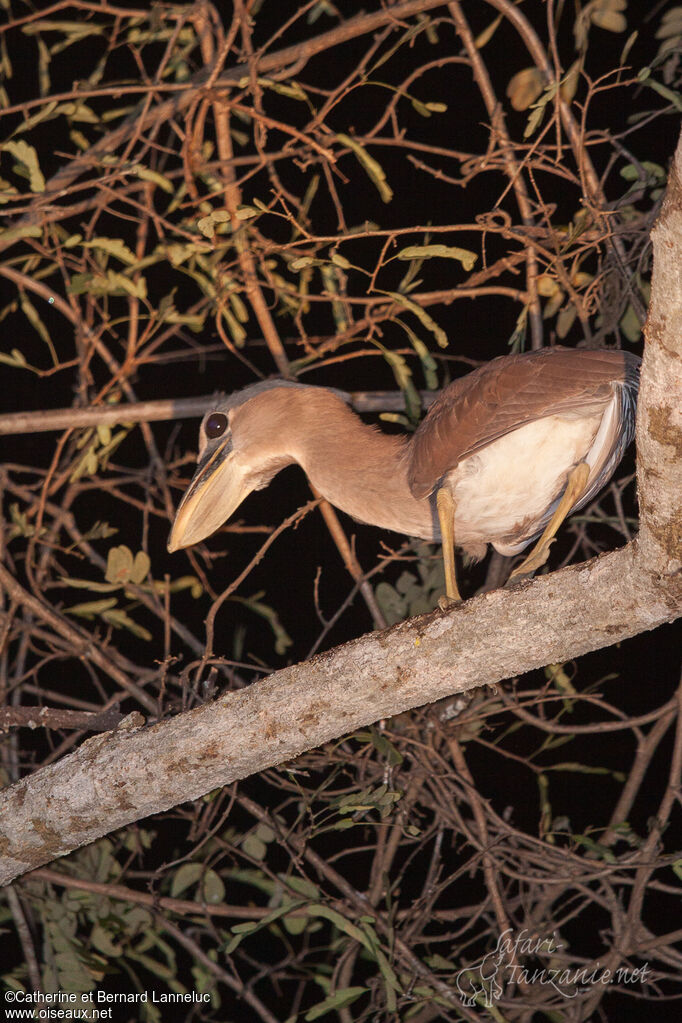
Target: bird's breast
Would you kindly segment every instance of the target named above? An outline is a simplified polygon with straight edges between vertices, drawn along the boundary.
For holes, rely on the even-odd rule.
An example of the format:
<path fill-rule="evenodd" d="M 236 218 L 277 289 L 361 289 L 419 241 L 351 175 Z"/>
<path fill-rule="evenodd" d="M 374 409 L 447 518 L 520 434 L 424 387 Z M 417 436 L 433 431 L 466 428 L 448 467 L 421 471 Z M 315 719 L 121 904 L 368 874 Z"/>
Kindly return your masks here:
<path fill-rule="evenodd" d="M 446 478 L 455 502 L 455 541 L 459 546 L 476 550 L 483 544 L 492 543 L 504 556 L 518 553 L 541 531 L 551 515 L 553 506 L 565 488 L 569 471 L 581 461 L 591 458 L 597 470 L 600 458 L 592 449 L 604 416 L 598 414 L 586 417 L 551 416 L 534 421 L 502 437 L 460 463 Z"/>

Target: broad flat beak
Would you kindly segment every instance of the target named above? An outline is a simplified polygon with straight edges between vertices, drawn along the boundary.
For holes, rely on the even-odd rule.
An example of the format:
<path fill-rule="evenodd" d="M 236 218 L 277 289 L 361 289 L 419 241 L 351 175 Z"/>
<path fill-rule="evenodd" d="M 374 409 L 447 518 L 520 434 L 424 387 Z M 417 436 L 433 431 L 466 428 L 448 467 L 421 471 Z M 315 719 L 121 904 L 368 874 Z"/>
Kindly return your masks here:
<path fill-rule="evenodd" d="M 170 553 L 200 542 L 218 529 L 233 513 L 250 491 L 240 467 L 236 464 L 230 441 L 226 439 L 221 445 L 200 462 L 192 481 L 178 508 L 167 545 Z"/>

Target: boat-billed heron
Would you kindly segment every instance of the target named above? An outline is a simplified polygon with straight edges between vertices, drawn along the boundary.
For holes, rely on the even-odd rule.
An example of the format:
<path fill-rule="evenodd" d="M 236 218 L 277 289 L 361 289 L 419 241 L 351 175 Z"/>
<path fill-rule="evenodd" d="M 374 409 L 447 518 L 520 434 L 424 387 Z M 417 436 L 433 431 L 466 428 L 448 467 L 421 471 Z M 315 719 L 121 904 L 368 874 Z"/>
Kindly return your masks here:
<path fill-rule="evenodd" d="M 168 545 L 170 552 L 202 541 L 224 523 L 252 490 L 264 488 L 281 468 L 298 462 L 316 489 L 335 506 L 361 521 L 430 541 L 442 541 L 447 599 L 459 600 L 454 564 L 455 545 L 474 558 L 483 557 L 488 543 L 504 556 L 517 555 L 539 536 L 538 544 L 512 575 L 531 573 L 546 562 L 552 538 L 567 515 L 586 504 L 606 484 L 633 436 L 640 358 L 621 351 L 554 348 L 497 358 L 450 384 L 437 398 L 413 436 L 388 435 L 360 420 L 339 392 L 280 380 L 256 384 L 218 401 L 201 423 L 197 471 L 177 511 Z"/>

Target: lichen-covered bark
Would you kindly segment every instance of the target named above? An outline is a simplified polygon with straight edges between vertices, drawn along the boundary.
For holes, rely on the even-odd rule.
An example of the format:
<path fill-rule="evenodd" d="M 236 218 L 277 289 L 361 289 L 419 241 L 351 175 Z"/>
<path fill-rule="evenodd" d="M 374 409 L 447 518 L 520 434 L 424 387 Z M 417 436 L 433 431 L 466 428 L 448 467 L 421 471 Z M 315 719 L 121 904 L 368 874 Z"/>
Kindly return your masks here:
<path fill-rule="evenodd" d="M 637 436 L 640 521 L 639 545 L 649 570 L 669 577 L 682 570 L 682 333 L 680 329 L 682 322 L 682 141 L 677 147 L 660 216 L 652 232 L 654 264 L 640 397 Z"/>
<path fill-rule="evenodd" d="M 85 742 L 74 754 L 0 793 L 0 883 L 45 863 L 126 824 L 276 764 L 373 721 L 449 695 L 605 646 L 677 618 L 682 605 L 682 579 L 663 580 L 647 571 L 636 543 L 627 548 L 526 584 L 516 591 L 494 591 L 472 600 L 443 616 L 440 612 L 407 621 L 384 632 L 367 635 L 305 663 L 284 669 L 256 684 L 151 728 L 123 727 Z"/>
<path fill-rule="evenodd" d="M 388 630 L 366 636 L 169 721 L 145 729 L 129 718 L 114 733 L 90 739 L 71 755 L 0 793 L 0 884 L 129 823 L 276 764 L 373 721 L 487 683 L 492 683 L 543 665 L 572 658 L 674 620 L 682 614 L 682 459 L 682 336 L 682 146 L 678 146 L 666 202 L 654 233 L 655 269 L 638 419 L 638 469 L 642 522 L 639 540 L 618 551 L 522 585 L 518 590 L 487 593 L 449 611 L 412 619 Z"/>

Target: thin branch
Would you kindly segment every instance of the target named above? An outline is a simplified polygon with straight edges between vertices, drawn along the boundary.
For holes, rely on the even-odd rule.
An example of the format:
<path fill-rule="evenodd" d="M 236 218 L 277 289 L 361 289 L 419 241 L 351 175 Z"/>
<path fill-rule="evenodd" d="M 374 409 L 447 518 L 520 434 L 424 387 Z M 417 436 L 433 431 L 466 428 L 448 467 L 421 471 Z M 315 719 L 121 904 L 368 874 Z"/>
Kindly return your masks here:
<path fill-rule="evenodd" d="M 13 706 L 15 707 L 0 707 L 0 732 L 6 731 L 13 727 L 57 729 L 81 729 L 86 731 L 101 732 L 112 730 L 122 722 L 125 716 L 113 707 L 101 712 L 76 711 L 43 706 L 41 707 Z"/>
<path fill-rule="evenodd" d="M 0 415 L 0 435 L 25 434 L 125 423 L 164 421 L 203 417 L 215 404 L 218 392 L 195 398 L 151 400 L 125 404 L 29 411 Z M 358 412 L 406 411 L 404 392 L 390 391 L 358 391 L 349 393 L 336 390 Z M 437 397 L 438 391 L 421 391 L 420 395 L 423 406 L 428 407 Z"/>

